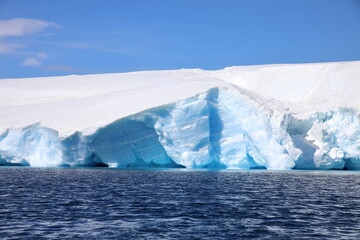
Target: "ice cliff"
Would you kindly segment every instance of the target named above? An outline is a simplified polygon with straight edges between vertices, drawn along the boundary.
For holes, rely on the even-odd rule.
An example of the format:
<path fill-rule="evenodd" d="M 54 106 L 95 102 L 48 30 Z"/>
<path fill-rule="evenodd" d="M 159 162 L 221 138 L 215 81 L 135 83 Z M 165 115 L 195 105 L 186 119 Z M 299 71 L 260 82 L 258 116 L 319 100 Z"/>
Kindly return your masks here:
<path fill-rule="evenodd" d="M 272 169 L 360 169 L 360 137 L 359 98 L 357 93 L 360 88 L 360 62 L 252 66 L 244 67 L 232 67 L 217 71 L 191 70 L 162 71 L 25 79 L 0 79 L 0 165 L 61 166 L 106 166 L 123 168 L 144 167 L 183 167 L 190 168 L 243 169 L 261 168 Z"/>

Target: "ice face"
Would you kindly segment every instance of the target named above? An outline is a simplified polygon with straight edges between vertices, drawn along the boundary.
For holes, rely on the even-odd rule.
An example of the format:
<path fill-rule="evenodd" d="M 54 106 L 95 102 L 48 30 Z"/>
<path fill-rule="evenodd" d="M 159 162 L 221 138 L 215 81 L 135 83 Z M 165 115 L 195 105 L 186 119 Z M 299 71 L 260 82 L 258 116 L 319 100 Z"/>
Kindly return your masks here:
<path fill-rule="evenodd" d="M 293 146 L 290 137 L 285 130 L 285 126 L 281 124 L 275 124 L 283 115 L 278 116 L 268 109 L 259 105 L 256 101 L 237 91 L 224 88 L 215 88 L 198 96 L 178 102 L 174 105 L 168 107 L 166 112 L 158 119 L 154 126 L 161 142 L 169 156 L 178 164 L 191 168 L 217 167 L 249 169 L 255 167 L 265 167 L 269 169 L 290 169 L 295 166 L 295 162 L 301 152 Z"/>
<path fill-rule="evenodd" d="M 246 94 L 241 92 L 224 89 L 220 89 L 219 92 L 217 109 L 223 125 L 222 138 L 220 142 L 221 156 L 221 162 L 225 163 L 228 168 L 247 168 L 263 166 L 269 169 L 290 169 L 295 166 L 295 163 L 300 155 L 300 151 L 294 147 L 289 136 L 285 130 L 286 126 L 285 115 L 270 109 L 261 104 Z"/>
<path fill-rule="evenodd" d="M 134 120 L 130 118 L 124 118 L 100 129 L 90 136 L 87 137 L 89 143 L 88 144 L 89 148 L 103 160 L 103 162 L 111 166 L 123 167 L 148 166 L 154 165 L 155 166 L 165 166 L 173 163 L 166 153 L 159 141 L 156 133 L 153 128 L 148 127 L 144 122 Z"/>
<path fill-rule="evenodd" d="M 187 99 L 146 111 L 121 119 L 99 129 L 92 134 L 85 136 L 79 132 L 59 141 L 56 131 L 42 127 L 38 124 L 21 129 L 10 130 L 1 136 L 0 147 L 4 161 L 13 162 L 26 162 L 33 166 L 44 166 L 56 164 L 63 164 L 71 166 L 91 166 L 98 163 L 119 167 L 180 166 L 191 168 L 238 168 L 247 169 L 257 167 L 263 167 L 271 169 L 291 169 L 301 152 L 293 146 L 283 124 L 279 120 L 284 116 L 262 106 L 254 100 L 234 89 L 216 88 Z"/>
<path fill-rule="evenodd" d="M 56 166 L 62 162 L 62 155 L 60 147 L 60 143 L 57 132 L 51 129 L 39 126 L 41 124 L 35 124 L 21 129 L 9 129 L 0 136 L 0 158 L 3 164 L 9 163 L 16 164 L 36 166 Z"/>
<path fill-rule="evenodd" d="M 63 156 L 63 160 L 62 164 L 72 166 L 81 166 L 82 164 L 86 164 L 86 159 L 90 159 L 89 158 L 93 153 L 89 147 L 88 146 L 88 142 L 86 138 L 84 137 L 82 133 L 78 132 L 77 132 L 66 138 L 61 141 L 61 147 Z"/>
<path fill-rule="evenodd" d="M 360 133 L 360 121 L 358 113 L 355 110 L 347 108 L 336 108 L 338 109 L 317 113 L 310 117 L 308 121 L 311 122 L 311 127 L 302 136 L 298 135 L 297 138 L 305 144 L 302 148 L 304 157 L 306 161 L 299 162 L 298 167 L 306 167 L 302 164 L 312 164 L 315 168 L 322 169 L 340 169 L 344 168 L 351 169 L 360 169 L 360 147 L 360 141 L 359 137 Z"/>
<path fill-rule="evenodd" d="M 56 165 L 77 166 L 107 166 L 123 168 L 134 167 L 169 167 L 245 169 L 257 168 L 278 169 L 360 169 L 360 139 L 360 122 L 358 114 L 354 109 L 342 108 L 316 113 L 305 119 L 298 119 L 291 114 L 276 110 L 248 94 L 244 90 L 235 88 L 213 88 L 203 93 L 169 104 L 150 109 L 118 120 L 100 128 L 90 134 L 77 132 L 60 140 L 56 131 L 37 124 L 18 129 L 9 129 L 0 136 L 0 165 L 17 164 L 36 166 L 52 166 Z"/>

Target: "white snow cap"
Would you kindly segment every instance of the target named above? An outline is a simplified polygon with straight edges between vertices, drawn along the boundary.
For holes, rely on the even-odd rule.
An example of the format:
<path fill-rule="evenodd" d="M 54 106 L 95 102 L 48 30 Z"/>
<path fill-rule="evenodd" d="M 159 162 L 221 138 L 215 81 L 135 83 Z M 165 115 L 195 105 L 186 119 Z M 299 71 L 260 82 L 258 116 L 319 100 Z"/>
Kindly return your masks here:
<path fill-rule="evenodd" d="M 76 131 L 84 131 L 106 125 L 118 119 L 144 110 L 190 97 L 214 87 L 222 87 L 233 88 L 232 84 L 246 89 L 248 94 L 278 109 L 286 109 L 300 117 L 306 117 L 313 112 L 335 107 L 350 107 L 358 110 L 360 106 L 360 61 L 347 62 L 300 64 L 268 65 L 231 67 L 215 71 L 208 71 L 196 69 L 188 69 L 164 71 L 150 71 L 108 74 L 82 75 L 76 75 L 57 77 L 28 78 L 20 79 L 0 79 L 0 132 L 10 128 L 19 128 L 39 122 L 44 126 L 57 130 L 61 136 L 67 136 Z"/>

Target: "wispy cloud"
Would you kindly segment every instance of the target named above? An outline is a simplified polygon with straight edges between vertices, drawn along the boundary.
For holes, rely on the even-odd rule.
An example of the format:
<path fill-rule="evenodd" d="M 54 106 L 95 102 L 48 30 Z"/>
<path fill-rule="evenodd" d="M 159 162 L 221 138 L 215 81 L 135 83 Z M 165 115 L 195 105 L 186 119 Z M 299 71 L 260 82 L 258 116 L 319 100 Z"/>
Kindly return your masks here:
<path fill-rule="evenodd" d="M 36 34 L 44 31 L 48 28 L 52 27 L 59 28 L 60 26 L 52 22 L 42 20 L 22 18 L 13 18 L 15 19 L 4 20 L 0 20 L 0 55 L 12 55 L 17 54 L 28 55 L 29 57 L 24 60 L 20 65 L 25 66 L 39 67 L 41 64 L 40 58 L 41 59 L 47 58 L 47 56 L 45 57 L 44 53 L 40 53 L 40 55 L 31 53 L 24 51 L 19 52 L 19 49 L 23 49 L 27 46 L 20 44 L 16 44 L 12 42 L 14 38 L 20 38 L 24 36 Z"/>
<path fill-rule="evenodd" d="M 129 55 L 136 55 L 142 53 L 142 49 L 141 51 L 142 46 L 140 45 L 129 46 L 129 44 L 128 43 L 126 47 L 124 43 L 124 45 L 120 47 L 117 45 L 122 45 L 112 42 L 108 42 L 108 44 L 104 44 L 104 43 L 100 44 L 97 42 L 59 42 L 58 45 L 62 47 L 70 48 L 79 49 L 91 50 L 100 52 L 113 53 Z"/>
<path fill-rule="evenodd" d="M 75 68 L 67 65 L 48 65 L 43 67 L 42 68 L 42 69 L 48 71 L 65 72 L 75 72 L 73 73 L 88 72 L 82 69 Z"/>
<path fill-rule="evenodd" d="M 23 66 L 38 67 L 40 67 L 42 63 L 39 59 L 31 57 L 30 58 L 26 58 L 21 64 Z"/>
<path fill-rule="evenodd" d="M 58 27 L 60 26 L 56 24 L 51 22 L 40 20 L 33 19 L 17 18 L 13 18 L 15 19 L 5 20 L 0 20 L 0 36 L 1 38 L 8 37 L 14 37 L 28 35 L 38 33 L 44 31 L 46 28 L 51 27 Z"/>
<path fill-rule="evenodd" d="M 35 55 L 36 56 L 26 58 L 21 64 L 23 66 L 36 67 L 40 67 L 42 64 L 42 60 L 40 59 L 44 59 L 48 58 L 47 54 L 43 53 L 44 52 L 40 52 Z"/>
<path fill-rule="evenodd" d="M 59 44 L 65 47 L 73 48 L 86 49 L 95 48 L 92 46 L 93 45 L 88 43 L 82 42 L 63 42 Z"/>
<path fill-rule="evenodd" d="M 20 44 L 5 43 L 0 41 L 0 55 L 4 55 L 12 53 L 19 49 L 24 48 L 24 46 Z"/>
<path fill-rule="evenodd" d="M 44 59 L 48 58 L 47 54 L 43 53 L 44 52 L 39 52 L 38 54 L 37 52 L 37 57 L 40 58 Z"/>

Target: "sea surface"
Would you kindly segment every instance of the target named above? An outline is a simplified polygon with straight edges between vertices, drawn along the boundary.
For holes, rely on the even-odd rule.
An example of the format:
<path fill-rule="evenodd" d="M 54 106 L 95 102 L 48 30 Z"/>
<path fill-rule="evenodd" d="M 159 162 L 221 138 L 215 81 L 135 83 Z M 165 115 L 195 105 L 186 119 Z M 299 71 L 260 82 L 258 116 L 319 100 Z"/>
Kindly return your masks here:
<path fill-rule="evenodd" d="M 204 171 L 178 170 L 131 170 L 80 168 L 76 169 L 66 168 L 50 168 L 2 167 L 0 171 L 0 239 L 360 239 L 360 172 L 344 171 L 265 171 L 261 170 L 243 171 Z"/>

